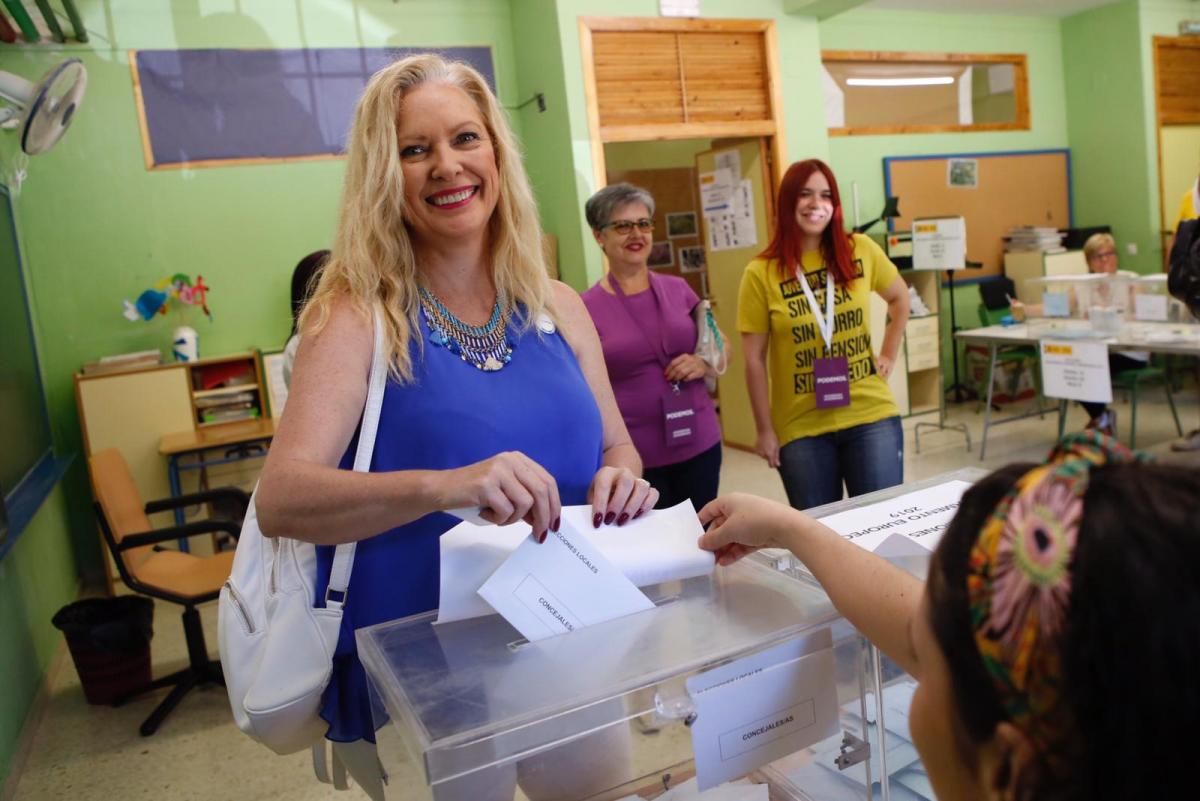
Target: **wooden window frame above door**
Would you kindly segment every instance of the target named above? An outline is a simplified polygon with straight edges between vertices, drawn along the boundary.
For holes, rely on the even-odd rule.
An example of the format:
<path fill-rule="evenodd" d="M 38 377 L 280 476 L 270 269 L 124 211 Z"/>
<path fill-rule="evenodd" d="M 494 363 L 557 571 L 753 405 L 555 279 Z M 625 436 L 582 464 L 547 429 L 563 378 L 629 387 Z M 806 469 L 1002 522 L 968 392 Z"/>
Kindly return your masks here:
<path fill-rule="evenodd" d="M 774 185 L 778 186 L 785 164 L 782 88 L 775 21 L 771 20 L 701 19 L 640 17 L 580 17 L 578 21 L 589 134 L 596 188 L 607 185 L 604 144 L 616 142 L 765 137 L 769 144 Z M 592 35 L 597 32 L 686 32 L 762 33 L 771 111 L 770 120 L 751 120 L 739 122 L 718 122 L 601 126 Z"/>
<path fill-rule="evenodd" d="M 890 62 L 968 64 L 1012 64 L 1014 68 L 1014 88 L 1017 119 L 1011 122 L 968 124 L 904 125 L 831 127 L 827 128 L 829 136 L 879 135 L 973 132 L 1031 130 L 1027 56 L 1023 54 L 937 53 L 884 51 L 822 50 L 822 63 L 835 62 Z"/>

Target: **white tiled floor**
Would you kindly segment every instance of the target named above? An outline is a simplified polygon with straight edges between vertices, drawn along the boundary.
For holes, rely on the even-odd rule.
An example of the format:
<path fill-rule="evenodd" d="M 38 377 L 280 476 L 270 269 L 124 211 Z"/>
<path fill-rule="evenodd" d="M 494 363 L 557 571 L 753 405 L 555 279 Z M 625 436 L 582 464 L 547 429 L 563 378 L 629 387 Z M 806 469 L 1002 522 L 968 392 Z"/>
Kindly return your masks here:
<path fill-rule="evenodd" d="M 191 692 L 151 738 L 138 737 L 139 723 L 162 696 L 162 691 L 118 709 L 86 705 L 72 663 L 65 657 L 50 681 L 50 697 L 16 787 L 15 798 L 24 801 L 67 799 L 74 801 L 109 801 L 113 799 L 169 799 L 176 801 L 220 799 L 300 801 L 330 798 L 359 799 L 358 791 L 340 794 L 313 780 L 307 753 L 279 758 L 239 733 L 232 724 L 224 692 L 213 688 Z M 916 455 L 912 428 L 916 420 L 905 420 L 905 479 L 919 480 L 965 466 L 979 465 L 979 439 L 982 417 L 971 403 L 952 409 L 951 422 L 965 422 L 972 431 L 972 451 L 967 452 L 962 434 L 953 431 L 922 433 L 922 454 Z M 985 467 L 992 468 L 1017 460 L 1040 460 L 1054 439 L 1056 418 L 1049 413 L 1043 421 L 1036 417 L 996 428 L 991 435 Z M 726 448 L 721 491 L 750 491 L 783 501 L 783 490 L 778 476 L 753 454 Z M 156 676 L 183 666 L 186 653 L 176 606 L 158 604 L 153 649 Z M 1153 450 L 1163 450 L 1175 431 L 1165 402 L 1144 399 L 1139 410 L 1139 442 Z M 1183 426 L 1188 431 L 1200 425 L 1200 408 L 1195 391 L 1189 388 L 1178 395 Z M 214 603 L 202 610 L 210 651 L 216 652 L 216 607 Z M 1082 412 L 1073 407 L 1068 426 L 1078 428 L 1086 421 Z M 1127 435 L 1128 407 L 1118 404 L 1123 434 Z"/>

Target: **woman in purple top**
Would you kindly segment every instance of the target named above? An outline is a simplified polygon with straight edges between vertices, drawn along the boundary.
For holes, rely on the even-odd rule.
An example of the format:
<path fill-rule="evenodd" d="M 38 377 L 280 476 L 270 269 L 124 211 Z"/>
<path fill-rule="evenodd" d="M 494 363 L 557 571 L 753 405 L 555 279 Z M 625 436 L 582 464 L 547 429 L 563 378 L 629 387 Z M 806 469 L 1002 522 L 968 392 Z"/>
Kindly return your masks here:
<path fill-rule="evenodd" d="M 714 406 L 703 380 L 716 372 L 694 352 L 698 334 L 693 314 L 700 300 L 683 278 L 656 274 L 646 267 L 652 244 L 654 200 L 648 191 L 624 182 L 601 189 L 585 204 L 586 218 L 609 263 L 609 273 L 583 294 L 584 302 L 598 330 L 611 383 L 624 421 L 643 461 L 645 478 L 661 493 L 657 508 L 665 508 L 690 498 L 697 510 L 717 496 L 721 461 L 721 434 Z"/>

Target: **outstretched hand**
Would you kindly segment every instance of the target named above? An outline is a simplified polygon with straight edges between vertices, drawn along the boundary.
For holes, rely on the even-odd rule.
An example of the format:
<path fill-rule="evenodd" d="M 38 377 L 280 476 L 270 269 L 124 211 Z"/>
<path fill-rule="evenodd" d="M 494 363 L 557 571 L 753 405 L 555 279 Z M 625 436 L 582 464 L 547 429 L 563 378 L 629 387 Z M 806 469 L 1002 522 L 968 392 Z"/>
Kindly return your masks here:
<path fill-rule="evenodd" d="M 768 547 L 790 548 L 791 539 L 803 523 L 803 518 L 795 517 L 801 514 L 787 506 L 756 496 L 743 493 L 735 493 L 717 498 L 699 511 L 699 520 L 707 529 L 698 542 L 700 548 L 714 552 L 719 565 L 728 565 L 761 548 Z"/>

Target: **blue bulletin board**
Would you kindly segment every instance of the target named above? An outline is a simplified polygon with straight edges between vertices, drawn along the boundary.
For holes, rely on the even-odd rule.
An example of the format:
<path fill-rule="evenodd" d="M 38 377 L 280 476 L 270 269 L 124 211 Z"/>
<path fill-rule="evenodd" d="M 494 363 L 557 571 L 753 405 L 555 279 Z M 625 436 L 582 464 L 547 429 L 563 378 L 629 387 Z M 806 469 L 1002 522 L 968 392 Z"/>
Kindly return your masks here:
<path fill-rule="evenodd" d="M 371 75 L 400 57 L 429 51 L 473 65 L 496 91 L 492 51 L 489 46 L 441 48 L 355 48 L 256 50 L 214 49 L 131 51 L 129 57 L 141 127 L 144 157 L 148 169 L 214 166 L 282 160 L 334 159 L 343 153 L 356 103 Z"/>

